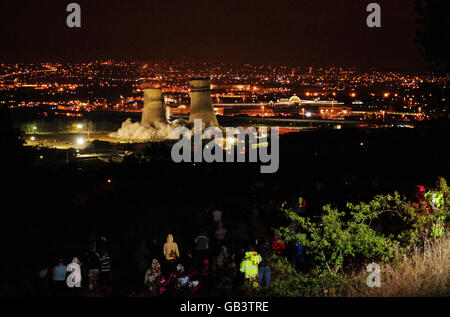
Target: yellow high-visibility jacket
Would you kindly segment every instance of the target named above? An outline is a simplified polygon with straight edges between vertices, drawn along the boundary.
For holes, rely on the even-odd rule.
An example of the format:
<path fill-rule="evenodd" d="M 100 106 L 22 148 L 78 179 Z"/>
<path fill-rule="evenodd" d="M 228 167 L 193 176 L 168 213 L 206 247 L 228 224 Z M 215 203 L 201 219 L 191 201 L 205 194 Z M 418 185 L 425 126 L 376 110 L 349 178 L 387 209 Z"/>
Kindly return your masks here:
<path fill-rule="evenodd" d="M 250 252 L 246 252 L 245 256 L 240 265 L 240 271 L 244 273 L 245 274 L 245 278 L 252 278 L 257 276 L 258 274 L 258 266 L 259 264 L 262 260 L 261 256 L 256 252 L 254 251 L 248 251 Z"/>
<path fill-rule="evenodd" d="M 430 204 L 433 208 L 441 209 L 444 205 L 444 198 L 442 193 L 438 191 L 429 191 L 425 194 L 425 198 L 428 199 L 428 200 Z"/>

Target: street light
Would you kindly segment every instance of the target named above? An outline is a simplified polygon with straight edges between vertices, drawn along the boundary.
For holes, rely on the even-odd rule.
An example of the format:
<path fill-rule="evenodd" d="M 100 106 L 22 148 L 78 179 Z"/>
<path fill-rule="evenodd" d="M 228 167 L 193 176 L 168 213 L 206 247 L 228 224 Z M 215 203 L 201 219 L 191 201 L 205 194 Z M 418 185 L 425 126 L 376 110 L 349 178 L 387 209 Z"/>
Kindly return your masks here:
<path fill-rule="evenodd" d="M 82 146 L 83 145 L 84 145 L 85 140 L 82 138 L 78 138 L 76 141 L 78 145 Z"/>
<path fill-rule="evenodd" d="M 87 129 L 87 140 L 89 140 L 89 124 L 86 125 Z M 83 125 L 80 123 L 76 125 L 78 126 L 76 127 L 80 130 L 83 129 Z"/>

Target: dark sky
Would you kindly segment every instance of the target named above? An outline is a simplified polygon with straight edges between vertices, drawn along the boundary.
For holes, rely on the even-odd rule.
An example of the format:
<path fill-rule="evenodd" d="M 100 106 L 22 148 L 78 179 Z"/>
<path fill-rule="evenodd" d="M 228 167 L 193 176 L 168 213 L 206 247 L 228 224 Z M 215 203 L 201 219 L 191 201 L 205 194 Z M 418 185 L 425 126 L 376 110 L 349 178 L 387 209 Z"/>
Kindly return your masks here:
<path fill-rule="evenodd" d="M 303 65 L 335 65 L 365 67 L 374 67 L 387 70 L 422 70 L 425 64 L 414 41 L 416 22 L 413 0 L 234 0 L 71 0 L 16 0 L 10 1 L 0 0 L 1 61 L 32 61 L 87 60 L 107 58 L 128 59 L 155 59 L 209 61 L 231 63 L 277 63 Z M 66 25 L 66 5 L 72 1 L 81 4 L 82 29 L 69 29 Z M 371 28 L 366 27 L 366 5 L 371 2 L 379 2 L 382 10 L 382 28 Z"/>

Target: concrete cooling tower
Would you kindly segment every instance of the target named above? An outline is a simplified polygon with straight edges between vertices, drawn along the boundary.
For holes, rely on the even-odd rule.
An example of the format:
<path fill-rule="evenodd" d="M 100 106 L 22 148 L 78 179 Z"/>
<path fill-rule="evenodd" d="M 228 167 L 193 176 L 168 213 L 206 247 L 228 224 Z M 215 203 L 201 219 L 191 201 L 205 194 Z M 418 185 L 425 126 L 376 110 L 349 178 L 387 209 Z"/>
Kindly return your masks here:
<path fill-rule="evenodd" d="M 210 78 L 196 78 L 190 80 L 189 85 L 190 83 L 191 96 L 190 94 L 191 101 L 189 121 L 193 123 L 195 119 L 202 119 L 203 123 L 205 124 L 205 128 L 212 126 L 219 126 L 212 104 L 210 84 Z"/>
<path fill-rule="evenodd" d="M 155 123 L 167 123 L 165 107 L 164 100 L 161 88 L 148 88 L 144 90 L 144 105 L 142 115 L 141 124 L 149 123 L 151 126 L 155 126 Z"/>

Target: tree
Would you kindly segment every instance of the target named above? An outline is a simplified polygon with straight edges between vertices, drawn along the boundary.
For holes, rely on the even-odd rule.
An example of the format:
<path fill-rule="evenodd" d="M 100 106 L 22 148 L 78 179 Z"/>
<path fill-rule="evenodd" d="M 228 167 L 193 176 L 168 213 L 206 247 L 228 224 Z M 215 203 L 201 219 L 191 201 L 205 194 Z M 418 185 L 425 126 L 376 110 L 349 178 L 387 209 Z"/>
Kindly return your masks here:
<path fill-rule="evenodd" d="M 416 11 L 418 15 L 418 27 L 416 33 L 416 42 L 421 46 L 421 51 L 425 58 L 430 64 L 431 69 L 442 74 L 448 73 L 450 70 L 450 31 L 450 2 L 447 0 L 416 0 Z"/>

